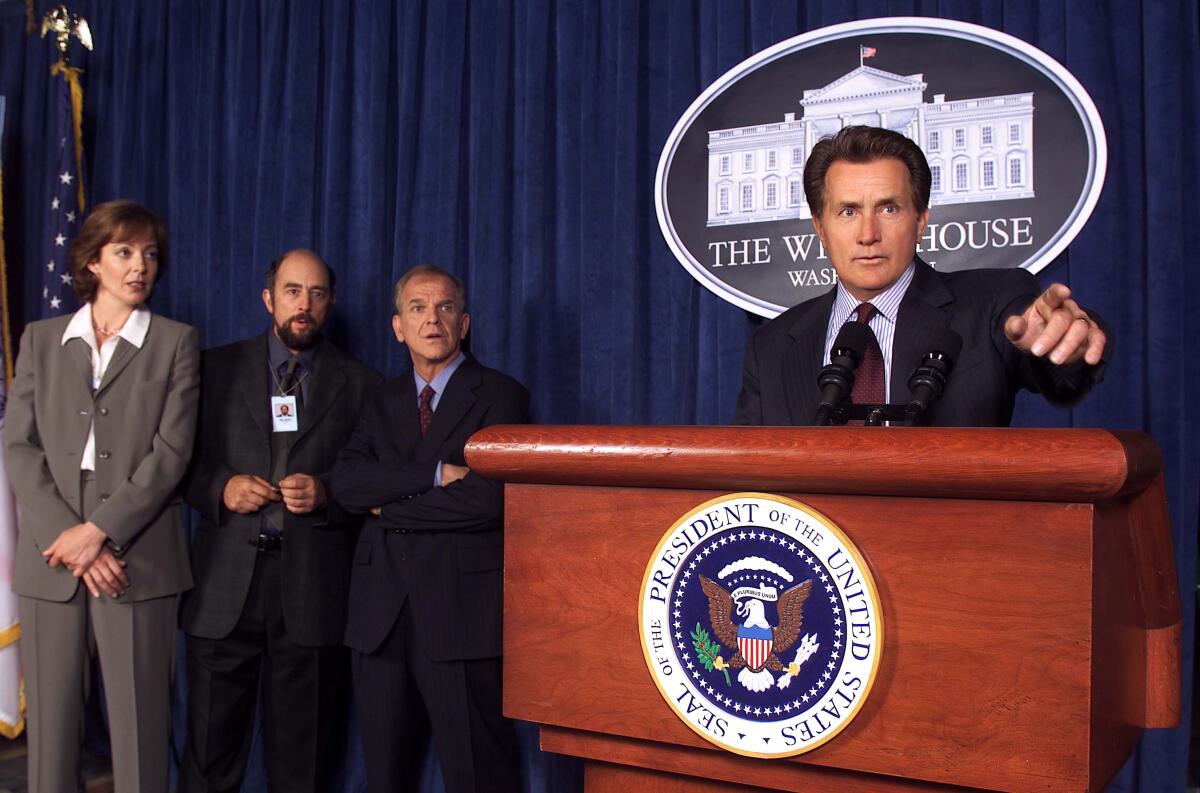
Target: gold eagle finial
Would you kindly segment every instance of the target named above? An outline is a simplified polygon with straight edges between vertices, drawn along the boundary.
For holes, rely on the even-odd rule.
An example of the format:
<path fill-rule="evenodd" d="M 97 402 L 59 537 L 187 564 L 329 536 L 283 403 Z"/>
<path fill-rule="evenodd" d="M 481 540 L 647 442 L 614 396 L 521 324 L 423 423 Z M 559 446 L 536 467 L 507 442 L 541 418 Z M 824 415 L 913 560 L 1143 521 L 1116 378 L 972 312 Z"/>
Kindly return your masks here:
<path fill-rule="evenodd" d="M 62 61 L 69 64 L 69 40 L 72 33 L 77 38 L 85 48 L 91 51 L 93 47 L 91 33 L 86 20 L 82 17 L 69 11 L 65 5 L 61 4 L 49 10 L 44 16 L 41 27 L 41 35 L 43 39 L 50 31 L 55 34 L 56 45 Z"/>

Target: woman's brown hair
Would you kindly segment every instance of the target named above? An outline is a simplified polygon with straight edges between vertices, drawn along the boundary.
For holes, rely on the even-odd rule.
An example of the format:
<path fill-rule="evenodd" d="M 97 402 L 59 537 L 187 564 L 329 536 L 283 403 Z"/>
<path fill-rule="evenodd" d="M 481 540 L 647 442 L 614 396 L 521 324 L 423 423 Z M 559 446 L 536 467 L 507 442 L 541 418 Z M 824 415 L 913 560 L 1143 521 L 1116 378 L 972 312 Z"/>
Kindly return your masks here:
<path fill-rule="evenodd" d="M 99 283 L 97 277 L 88 268 L 88 264 L 99 260 L 101 251 L 106 244 L 153 237 L 158 249 L 158 261 L 157 278 L 161 278 L 166 262 L 167 235 L 163 222 L 155 213 L 132 201 L 116 200 L 97 205 L 88 216 L 79 232 L 71 242 L 69 252 L 69 269 L 75 294 L 81 302 L 90 303 L 95 299 Z"/>

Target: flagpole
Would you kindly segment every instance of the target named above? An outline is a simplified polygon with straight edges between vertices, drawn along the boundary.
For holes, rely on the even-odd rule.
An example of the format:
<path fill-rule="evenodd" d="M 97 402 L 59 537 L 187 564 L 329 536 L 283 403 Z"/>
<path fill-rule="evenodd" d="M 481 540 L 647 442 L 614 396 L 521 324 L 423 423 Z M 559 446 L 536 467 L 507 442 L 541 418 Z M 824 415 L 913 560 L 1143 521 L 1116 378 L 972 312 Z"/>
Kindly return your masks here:
<path fill-rule="evenodd" d="M 80 79 L 81 70 L 70 63 L 70 40 L 73 36 L 88 50 L 92 50 L 92 39 L 87 21 L 60 4 L 46 13 L 42 25 L 42 36 L 52 35 L 60 58 L 50 69 L 56 112 L 56 125 L 51 139 L 57 147 L 58 155 L 50 179 L 49 204 L 42 209 L 50 214 L 46 253 L 39 263 L 43 281 L 40 314 L 43 318 L 73 311 L 78 305 L 73 289 L 68 260 L 69 242 L 77 233 L 85 212 L 84 165 L 82 130 L 83 91 Z"/>

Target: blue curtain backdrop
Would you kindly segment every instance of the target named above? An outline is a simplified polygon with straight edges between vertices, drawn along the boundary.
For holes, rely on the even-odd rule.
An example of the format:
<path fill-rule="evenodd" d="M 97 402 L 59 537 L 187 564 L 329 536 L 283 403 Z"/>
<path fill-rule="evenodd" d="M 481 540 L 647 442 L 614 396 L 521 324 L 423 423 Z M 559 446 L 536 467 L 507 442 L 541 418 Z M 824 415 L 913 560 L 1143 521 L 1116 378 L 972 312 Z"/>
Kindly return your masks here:
<path fill-rule="evenodd" d="M 788 37 L 826 25 L 875 16 L 925 15 L 984 24 L 1031 42 L 1065 64 L 1091 93 L 1105 122 L 1111 152 L 1106 186 L 1090 223 L 1041 280 L 1062 280 L 1107 317 L 1119 342 L 1104 385 L 1077 409 L 1065 412 L 1028 398 L 1019 405 L 1017 424 L 1139 428 L 1153 434 L 1163 450 L 1186 623 L 1184 658 L 1190 702 L 1194 643 L 1198 495 L 1200 368 L 1193 359 L 1200 323 L 1188 300 L 1200 293 L 1200 270 L 1186 258 L 1200 250 L 1200 224 L 1195 196 L 1200 180 L 1200 27 L 1195 0 L 1136 2 L 751 2 L 594 0 L 517 2 L 285 0 L 73 0 L 91 25 L 97 52 L 75 58 L 84 71 L 89 200 L 132 197 L 162 212 L 171 231 L 171 267 L 151 300 L 155 310 L 199 327 L 206 346 L 260 332 L 266 320 L 259 298 L 262 269 L 281 250 L 304 245 L 321 251 L 339 271 L 337 341 L 389 376 L 401 371 L 406 355 L 390 338 L 388 287 L 412 263 L 437 261 L 465 277 L 471 296 L 474 353 L 529 385 L 540 422 L 723 423 L 732 414 L 745 338 L 761 321 L 711 296 L 674 261 L 658 230 L 653 203 L 654 165 L 673 123 L 703 88 L 738 61 Z M 36 314 L 50 144 L 49 44 L 26 34 L 21 0 L 0 0 L 0 94 L 8 99 L 3 155 L 8 262 L 16 324 Z M 1113 789 L 1159 791 L 1183 788 L 1189 732 L 1181 729 L 1149 732 Z"/>

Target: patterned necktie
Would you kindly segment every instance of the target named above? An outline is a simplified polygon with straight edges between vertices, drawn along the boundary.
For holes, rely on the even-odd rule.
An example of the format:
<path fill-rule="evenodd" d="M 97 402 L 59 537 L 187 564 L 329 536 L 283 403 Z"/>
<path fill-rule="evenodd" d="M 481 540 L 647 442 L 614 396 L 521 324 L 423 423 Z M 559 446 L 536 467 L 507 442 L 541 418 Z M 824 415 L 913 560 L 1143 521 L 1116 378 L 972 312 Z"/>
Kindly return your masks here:
<path fill-rule="evenodd" d="M 882 353 L 876 336 L 872 330 L 867 350 L 865 350 L 863 360 L 857 370 L 852 392 L 852 402 L 859 404 L 884 404 L 886 396 L 884 381 L 884 365 Z M 857 321 L 869 327 L 869 320 L 878 311 L 870 302 L 860 304 L 857 308 Z M 862 421 L 853 421 L 852 424 L 862 424 Z"/>
<path fill-rule="evenodd" d="M 419 415 L 420 431 L 423 438 L 425 436 L 433 418 L 433 412 L 432 403 L 435 392 L 428 383 L 419 394 Z"/>
<path fill-rule="evenodd" d="M 271 457 L 270 482 L 277 485 L 279 481 L 287 476 L 287 464 L 291 445 L 296 432 L 273 432 L 271 434 Z M 294 396 L 296 401 L 296 413 L 299 414 L 303 401 L 300 380 L 301 369 L 299 359 L 291 357 L 287 362 L 282 376 L 279 381 L 278 396 Z M 268 505 L 265 510 L 266 523 L 263 530 L 271 536 L 282 532 L 284 507 L 280 501 Z"/>

